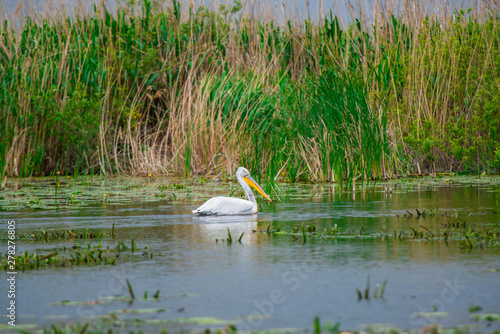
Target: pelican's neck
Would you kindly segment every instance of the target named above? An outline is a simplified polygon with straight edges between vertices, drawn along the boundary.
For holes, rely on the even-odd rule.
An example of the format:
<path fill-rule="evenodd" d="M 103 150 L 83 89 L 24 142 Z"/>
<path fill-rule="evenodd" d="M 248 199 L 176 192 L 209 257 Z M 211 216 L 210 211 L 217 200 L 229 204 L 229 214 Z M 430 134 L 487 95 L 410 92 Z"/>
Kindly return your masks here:
<path fill-rule="evenodd" d="M 256 200 L 252 191 L 249 185 L 247 184 L 239 173 L 236 174 L 238 180 L 244 191 L 248 200 L 253 203 L 256 204 Z"/>

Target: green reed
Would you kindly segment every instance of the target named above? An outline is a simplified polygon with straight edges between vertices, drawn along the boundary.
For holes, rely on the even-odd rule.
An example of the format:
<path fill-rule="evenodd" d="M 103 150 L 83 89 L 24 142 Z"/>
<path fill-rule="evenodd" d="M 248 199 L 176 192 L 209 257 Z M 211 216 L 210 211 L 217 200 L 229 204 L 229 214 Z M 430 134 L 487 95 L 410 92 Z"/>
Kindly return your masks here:
<path fill-rule="evenodd" d="M 7 20 L 0 29 L 0 176 L 48 175 L 53 169 L 69 175 L 107 173 L 198 175 L 233 174 L 239 164 L 246 166 L 260 182 L 265 179 L 271 188 L 275 181 L 328 181 L 351 182 L 427 172 L 468 170 L 494 172 L 500 170 L 500 121 L 498 72 L 500 64 L 498 10 L 487 1 L 474 13 L 455 12 L 452 17 L 438 16 L 430 18 L 423 13 L 394 17 L 391 10 L 368 26 L 359 17 L 343 27 L 331 12 L 320 22 L 290 20 L 281 25 L 268 16 L 248 16 L 239 2 L 213 10 L 203 7 L 191 7 L 183 14 L 179 1 L 164 9 L 154 2 L 144 0 L 119 7 L 114 14 L 95 4 L 92 12 L 64 17 L 53 13 L 41 18 L 22 17 L 18 26 Z"/>
<path fill-rule="evenodd" d="M 114 223 L 111 234 L 107 232 L 103 231 L 93 231 L 86 229 L 81 231 L 65 230 L 59 230 L 46 231 L 42 229 L 39 231 L 41 232 L 35 231 L 29 234 L 19 234 L 18 237 L 21 240 L 26 240 L 43 241 L 45 242 L 57 240 L 89 239 L 98 239 L 105 238 L 110 236 L 114 237 Z"/>

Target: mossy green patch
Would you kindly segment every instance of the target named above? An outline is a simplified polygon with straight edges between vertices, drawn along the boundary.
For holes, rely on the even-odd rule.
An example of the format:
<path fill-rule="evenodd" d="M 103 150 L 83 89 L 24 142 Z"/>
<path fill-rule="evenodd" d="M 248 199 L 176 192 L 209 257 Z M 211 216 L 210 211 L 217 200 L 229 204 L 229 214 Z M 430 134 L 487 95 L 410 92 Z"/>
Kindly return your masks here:
<path fill-rule="evenodd" d="M 499 322 L 500 320 L 500 313 L 485 313 L 483 314 L 476 314 L 472 317 L 476 320 L 479 321 L 486 321 L 493 322 L 491 321 Z"/>

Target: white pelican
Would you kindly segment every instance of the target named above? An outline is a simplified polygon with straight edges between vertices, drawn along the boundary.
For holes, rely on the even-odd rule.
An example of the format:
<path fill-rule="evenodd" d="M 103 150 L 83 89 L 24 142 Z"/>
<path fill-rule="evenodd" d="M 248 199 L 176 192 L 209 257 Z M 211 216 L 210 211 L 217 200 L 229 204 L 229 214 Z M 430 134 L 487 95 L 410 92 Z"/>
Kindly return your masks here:
<path fill-rule="evenodd" d="M 254 195 L 249 186 L 254 188 L 263 196 L 272 203 L 270 198 L 257 183 L 250 174 L 248 170 L 240 166 L 236 172 L 236 176 L 244 191 L 248 200 L 228 197 L 215 197 L 210 199 L 198 208 L 192 211 L 194 214 L 203 215 L 237 215 L 254 214 L 258 212 L 258 207 Z"/>

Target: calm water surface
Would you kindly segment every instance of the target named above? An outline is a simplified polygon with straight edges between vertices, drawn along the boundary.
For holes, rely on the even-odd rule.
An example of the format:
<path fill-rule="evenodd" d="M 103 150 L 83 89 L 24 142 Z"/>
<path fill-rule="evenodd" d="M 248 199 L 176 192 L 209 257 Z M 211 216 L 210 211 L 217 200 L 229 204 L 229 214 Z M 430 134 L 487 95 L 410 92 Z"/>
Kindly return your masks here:
<path fill-rule="evenodd" d="M 121 205 L 97 205 L 93 207 L 8 211 L 0 212 L 0 220 L 16 219 L 18 234 L 39 230 L 91 228 L 109 230 L 114 222 L 118 238 L 129 244 L 133 238 L 140 249 L 147 245 L 154 258 L 142 257 L 142 251 L 123 253 L 114 266 L 83 266 L 67 268 L 31 270 L 17 275 L 18 323 L 45 326 L 58 321 L 88 321 L 118 310 L 165 308 L 164 313 L 124 314 L 120 318 L 167 320 L 188 317 L 219 317 L 232 322 L 240 329 L 298 328 L 311 330 L 315 315 L 325 322 L 340 323 L 340 329 L 355 329 L 365 324 L 391 324 L 400 328 L 414 329 L 437 323 L 446 327 L 473 324 L 486 331 L 498 329 L 498 323 L 476 322 L 468 309 L 476 304 L 483 308 L 482 313 L 500 313 L 500 266 L 499 247 L 467 251 L 457 242 L 380 239 L 310 239 L 303 245 L 302 239 L 286 235 L 259 233 L 253 231 L 266 231 L 269 226 L 287 231 L 300 224 L 315 225 L 319 230 L 336 224 L 345 232 L 359 233 L 362 226 L 364 234 L 399 231 L 410 232 L 410 227 L 422 230 L 422 225 L 432 231 L 443 230 L 445 224 L 465 219 L 467 211 L 472 213 L 466 220 L 471 227 L 498 229 L 500 223 L 498 187 L 482 184 L 455 186 L 414 184 L 408 187 L 376 186 L 367 190 L 347 193 L 335 191 L 335 187 L 327 185 L 311 198 L 318 189 L 310 185 L 295 186 L 288 191 L 289 199 L 276 202 L 273 206 L 262 204 L 258 215 L 246 217 L 195 217 L 190 213 L 202 200 Z M 136 295 L 141 296 L 147 291 L 150 297 L 159 289 L 161 298 L 135 301 L 131 304 L 120 300 L 97 305 L 91 302 L 110 296 L 128 295 L 125 279 L 130 281 Z M 356 289 L 364 290 L 369 275 L 371 294 L 376 286 L 387 280 L 384 298 L 358 301 Z M 86 245 L 87 241 L 67 241 L 45 244 L 29 241 L 18 241 L 17 252 L 79 243 Z M 444 317 L 432 318 L 420 317 L 417 313 L 433 311 L 448 312 Z M 439 215 L 417 218 L 415 210 L 439 210 Z M 235 240 L 243 233 L 242 243 L 234 242 L 230 245 L 224 242 L 229 228 Z M 86 305 L 52 305 L 64 300 L 90 302 Z M 116 240 L 104 239 L 103 244 L 115 246 Z M 198 328 L 187 324 L 169 328 Z M 2 305 L 6 305 L 6 293 L 1 293 Z M 413 213 L 412 218 L 404 214 L 407 210 Z M 100 241 L 90 240 L 92 246 Z M 5 239 L 5 228 L 0 235 Z"/>

